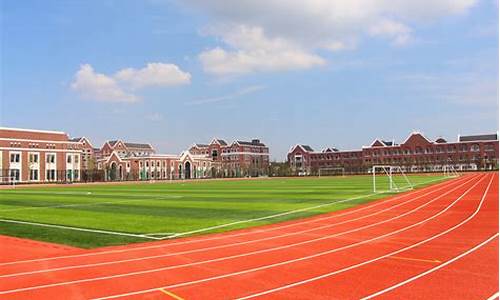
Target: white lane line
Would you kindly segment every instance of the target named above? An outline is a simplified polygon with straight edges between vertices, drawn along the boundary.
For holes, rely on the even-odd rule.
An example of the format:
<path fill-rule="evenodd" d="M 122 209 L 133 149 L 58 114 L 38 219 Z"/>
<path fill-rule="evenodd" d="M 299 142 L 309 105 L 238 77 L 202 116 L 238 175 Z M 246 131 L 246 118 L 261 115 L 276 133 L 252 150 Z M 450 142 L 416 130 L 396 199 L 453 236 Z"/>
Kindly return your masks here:
<path fill-rule="evenodd" d="M 236 255 L 224 257 L 203 261 L 153 269 L 99 277 L 75 280 L 50 284 L 20 288 L 10 290 L 0 291 L 0 295 L 5 294 L 9 294 L 26 291 L 72 284 L 89 282 L 139 275 L 164 271 L 166 270 L 215 262 L 257 254 L 289 248 L 295 246 L 309 243 L 327 238 L 361 230 L 363 227 L 351 230 L 342 233 L 315 239 L 277 247 Z M 420 222 L 374 238 L 327 251 L 299 258 L 257 268 L 224 275 L 215 277 L 211 279 L 204 279 L 200 281 L 194 281 L 193 283 L 208 281 L 220 278 L 228 277 L 248 272 L 255 271 L 293 262 L 304 260 L 327 254 L 336 252 L 379 239 L 401 232 L 419 225 L 438 216 L 446 211 L 467 194 L 472 189 L 486 177 L 484 177 L 468 189 L 452 203 L 435 215 Z M 189 283 L 184 283 L 178 286 L 189 285 Z M 423 205 L 418 208 L 412 210 L 414 211 L 426 205 Z M 150 290 L 156 290 L 160 287 L 155 288 Z M 375 226 L 374 224 L 365 226 Z M 176 287 L 179 284 L 177 284 L 172 287 Z M 427 204 L 431 202 L 430 200 Z"/>
<path fill-rule="evenodd" d="M 496 292 L 496 293 L 489 297 L 487 300 L 493 300 L 499 298 L 499 292 Z"/>
<path fill-rule="evenodd" d="M 440 190 L 441 189 L 436 189 L 398 204 L 375 212 L 371 214 L 337 223 L 329 224 L 309 229 L 258 239 L 222 245 L 189 250 L 178 252 L 173 252 L 165 254 L 146 256 L 128 259 L 103 262 L 88 264 L 79 264 L 66 266 L 62 267 L 15 273 L 0 275 L 0 278 L 8 278 L 27 275 L 66 270 L 108 265 L 153 259 L 188 254 L 237 246 L 258 242 L 266 241 L 274 239 L 307 233 L 327 228 L 334 227 L 339 225 L 356 221 L 394 209 L 417 200 L 418 199 Z M 473 178 L 467 180 L 430 201 L 425 204 L 426 205 L 450 193 L 473 180 Z M 375 225 L 367 225 L 367 226 L 359 228 L 355 231 L 367 228 Z M 324 239 L 323 237 L 310 241 L 314 241 Z M 405 214 L 395 217 L 398 218 L 402 218 Z M 328 239 L 335 236 L 329 235 Z M 419 209 L 425 205 L 422 205 L 416 209 Z M 376 225 L 381 224 L 381 222 L 374 224 Z M 412 211 L 405 213 L 408 214 L 412 212 Z M 448 188 L 446 186 L 442 188 Z M 393 218 L 388 221 L 395 219 Z"/>
<path fill-rule="evenodd" d="M 388 192 L 376 192 L 371 194 L 358 197 L 339 201 L 334 201 L 318 205 L 290 211 L 272 215 L 256 218 L 244 220 L 241 220 L 229 223 L 198 229 L 190 231 L 177 233 L 173 235 L 166 237 L 165 239 L 175 238 L 183 236 L 191 235 L 197 233 L 204 232 L 236 225 L 246 223 L 260 221 L 273 218 L 284 216 L 297 213 L 316 209 L 348 201 L 356 200 L 376 195 L 382 194 L 386 194 Z"/>
<path fill-rule="evenodd" d="M 165 244 L 152 245 L 104 251 L 70 255 L 59 256 L 44 258 L 8 262 L 0 263 L 0 266 L 4 266 L 45 261 L 93 256 L 136 251 L 151 249 L 162 248 L 173 246 L 225 239 L 273 231 L 326 220 L 356 213 L 398 200 L 402 198 L 409 197 L 431 189 L 431 192 L 436 190 L 436 186 L 439 190 L 456 184 L 461 181 L 466 181 L 459 178 L 459 180 L 445 181 L 433 186 L 426 187 L 420 190 L 416 190 L 412 192 L 398 195 L 387 200 L 378 201 L 371 204 L 356 208 L 343 213 L 324 216 L 295 222 L 280 226 L 266 227 L 262 229 L 257 229 L 237 233 L 221 235 L 207 238 L 190 240 Z M 421 185 L 436 181 L 442 179 L 436 179 L 421 183 Z M 480 175 L 472 175 L 471 178 L 475 178 L 480 177 Z M 356 199 L 347 199 L 344 201 L 352 201 Z"/>
<path fill-rule="evenodd" d="M 135 237 L 147 239 L 159 240 L 159 238 L 152 237 L 150 236 L 146 236 L 142 234 L 134 234 L 121 232 L 101 230 L 84 228 L 68 226 L 61 225 L 49 224 L 34 222 L 22 221 L 7 219 L 0 219 L 0 222 L 7 223 L 19 224 L 35 226 L 61 229 L 77 231 L 96 233 L 103 234 L 123 236 Z"/>
<path fill-rule="evenodd" d="M 438 270 L 452 263 L 473 252 L 477 250 L 490 242 L 494 239 L 498 237 L 498 232 L 496 234 L 472 248 L 449 260 L 435 267 L 408 279 L 397 284 L 362 298 L 361 300 L 365 300 L 370 299 L 376 297 L 407 284 L 418 279 Z"/>
<path fill-rule="evenodd" d="M 391 233 L 357 243 L 308 256 L 303 257 L 272 264 L 221 275 L 197 280 L 179 283 L 166 286 L 158 287 L 120 294 L 102 297 L 93 299 L 94 300 L 101 300 L 119 298 L 129 296 L 133 296 L 156 291 L 159 288 L 169 289 L 197 284 L 206 282 L 254 272 L 292 263 L 340 251 L 358 245 L 368 243 L 373 241 L 408 229 L 412 227 L 418 226 L 440 215 L 446 211 L 457 202 L 461 199 L 483 179 L 481 179 L 446 208 L 435 215 L 429 218 Z M 419 245 L 434 239 L 450 231 L 452 231 L 449 228 L 448 230 L 417 243 L 377 258 L 326 274 L 316 277 L 318 279 L 311 279 L 288 285 L 256 294 L 244 297 L 239 299 L 246 299 L 268 294 L 272 292 L 319 279 L 350 270 L 355 268 L 396 254 L 415 247 Z M 463 224 L 453 227 L 457 228 Z"/>
<path fill-rule="evenodd" d="M 279 291 L 304 284 L 322 279 L 366 265 L 375 262 L 398 254 L 426 243 L 442 236 L 462 226 L 468 222 L 475 217 L 481 208 L 485 198 L 493 181 L 494 177 L 493 175 L 476 209 L 470 216 L 459 223 L 451 227 L 444 231 L 429 238 L 411 245 L 376 258 L 341 269 L 334 271 L 318 276 L 307 279 L 290 284 L 285 285 L 265 291 L 253 294 L 243 297 L 236 299 L 239 300 L 244 300 L 270 294 Z"/>

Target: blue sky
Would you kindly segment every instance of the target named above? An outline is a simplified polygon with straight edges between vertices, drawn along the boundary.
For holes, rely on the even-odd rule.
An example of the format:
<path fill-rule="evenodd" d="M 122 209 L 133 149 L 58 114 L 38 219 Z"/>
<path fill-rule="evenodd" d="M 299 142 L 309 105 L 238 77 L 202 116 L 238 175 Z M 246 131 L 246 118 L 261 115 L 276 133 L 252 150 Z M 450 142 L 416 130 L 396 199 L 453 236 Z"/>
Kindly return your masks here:
<path fill-rule="evenodd" d="M 161 152 L 178 153 L 195 142 L 209 142 L 214 136 L 228 140 L 260 138 L 270 146 L 273 159 L 283 160 L 291 144 L 306 143 L 318 150 L 331 145 L 343 150 L 358 148 L 378 137 L 402 141 L 412 130 L 420 130 L 432 139 L 441 136 L 455 140 L 457 135 L 498 131 L 498 0 L 421 1 L 351 0 L 284 1 L 280 0 L 231 2 L 219 0 L 155 1 L 126 1 L 1 1 L 0 122 L 2 126 L 66 131 L 72 136 L 88 136 L 97 147 L 108 139 L 120 138 L 140 142 L 152 142 Z"/>

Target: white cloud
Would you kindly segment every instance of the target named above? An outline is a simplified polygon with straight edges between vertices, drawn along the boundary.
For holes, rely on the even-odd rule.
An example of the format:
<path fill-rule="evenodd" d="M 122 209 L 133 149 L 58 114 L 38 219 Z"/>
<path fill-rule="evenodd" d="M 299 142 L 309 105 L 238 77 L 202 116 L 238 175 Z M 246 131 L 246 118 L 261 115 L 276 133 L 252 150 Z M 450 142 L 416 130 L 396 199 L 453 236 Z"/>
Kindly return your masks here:
<path fill-rule="evenodd" d="M 209 14 L 213 19 L 206 33 L 221 39 L 222 45 L 202 52 L 199 57 L 206 71 L 220 75 L 265 71 L 276 71 L 294 69 L 303 69 L 323 65 L 326 61 L 318 55 L 318 50 L 340 51 L 354 49 L 361 39 L 368 37 L 389 39 L 393 45 L 399 46 L 407 44 L 411 41 L 415 26 L 423 22 L 427 23 L 450 15 L 466 13 L 478 0 L 355 0 L 268 0 L 264 1 L 250 0 L 240 0 L 229 6 L 226 0 L 186 0 L 189 4 Z"/>
<path fill-rule="evenodd" d="M 71 86 L 72 89 L 80 93 L 85 98 L 101 101 L 120 102 L 134 102 L 139 99 L 137 96 L 127 93 L 120 87 L 115 79 L 104 74 L 97 73 L 93 70 L 92 66 L 88 64 L 85 64 L 80 67 L 80 70 L 76 73 L 75 78 Z"/>
<path fill-rule="evenodd" d="M 115 74 L 115 78 L 126 83 L 131 84 L 134 89 L 150 86 L 167 86 L 180 85 L 190 83 L 191 78 L 190 74 L 181 70 L 177 65 L 160 63 L 148 63 L 145 68 L 139 69 L 127 68 L 119 71 Z"/>
<path fill-rule="evenodd" d="M 378 36 L 385 37 L 393 39 L 393 44 L 400 46 L 407 44 L 411 39 L 411 29 L 407 26 L 401 23 L 386 19 L 384 19 L 369 28 L 369 34 L 373 36 Z"/>
<path fill-rule="evenodd" d="M 235 50 L 225 50 L 219 47 L 202 52 L 199 56 L 205 71 L 219 75 L 248 73 L 258 71 L 277 71 L 295 69 L 306 69 L 315 66 L 324 64 L 325 60 L 317 55 L 309 53 L 303 49 L 289 41 L 279 38 L 270 39 L 264 35 L 262 28 L 241 25 L 227 30 L 216 29 L 221 30 L 225 42 Z"/>
<path fill-rule="evenodd" d="M 189 105 L 197 105 L 211 103 L 219 102 L 234 99 L 244 95 L 254 93 L 261 90 L 265 89 L 265 86 L 259 85 L 256 85 L 252 86 L 246 87 L 235 92 L 227 95 L 216 97 L 207 98 L 199 99 L 186 103 Z"/>
<path fill-rule="evenodd" d="M 113 75 L 107 75 L 95 72 L 92 66 L 88 64 L 82 65 L 75 75 L 74 81 L 71 84 L 71 88 L 80 93 L 83 98 L 99 101 L 116 102 L 135 102 L 140 100 L 139 96 L 135 95 L 132 91 L 151 86 L 169 86 L 180 85 L 190 83 L 191 76 L 188 72 L 184 72 L 177 66 L 172 64 L 156 63 L 148 63 L 145 68 L 139 69 L 128 68 L 120 70 Z"/>

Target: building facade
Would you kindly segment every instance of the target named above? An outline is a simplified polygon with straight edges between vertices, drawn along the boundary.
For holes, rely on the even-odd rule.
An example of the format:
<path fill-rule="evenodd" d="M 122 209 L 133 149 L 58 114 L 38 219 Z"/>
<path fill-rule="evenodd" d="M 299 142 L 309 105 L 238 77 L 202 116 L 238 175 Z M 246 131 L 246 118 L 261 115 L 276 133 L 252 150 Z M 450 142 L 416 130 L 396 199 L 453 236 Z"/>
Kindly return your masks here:
<path fill-rule="evenodd" d="M 397 144 L 393 141 L 385 141 L 381 139 L 375 139 L 369 146 L 365 146 L 358 150 L 341 151 L 335 148 L 328 148 L 316 153 L 309 145 L 295 145 L 288 151 L 287 160 L 293 172 L 299 175 L 311 175 L 318 174 L 321 169 L 343 168 L 346 173 L 359 174 L 368 173 L 374 165 L 400 165 L 405 172 L 440 172 L 446 167 L 451 166 L 458 171 L 491 170 L 497 170 L 499 149 L 498 134 L 492 134 L 461 136 L 454 142 L 449 142 L 442 138 L 431 141 L 420 132 L 412 132 L 404 142 Z"/>
<path fill-rule="evenodd" d="M 188 151 L 193 154 L 206 157 L 216 164 L 218 173 L 222 177 L 262 176 L 268 174 L 269 162 L 269 148 L 257 138 L 250 141 L 235 141 L 229 144 L 224 140 L 215 138 L 208 144 L 193 144 Z"/>
<path fill-rule="evenodd" d="M 143 180 L 162 180 L 210 178 L 212 174 L 212 169 L 216 164 L 206 157 L 201 155 L 196 155 L 186 151 L 179 155 L 157 154 L 151 144 L 124 142 L 120 140 L 106 142 L 98 152 L 99 158 L 97 158 L 97 169 L 103 172 L 104 181 Z"/>
<path fill-rule="evenodd" d="M 0 182 L 28 182 L 32 183 L 49 182 L 67 182 L 80 181 L 80 176 L 82 165 L 82 144 L 69 139 L 68 135 L 64 132 L 0 127 Z"/>

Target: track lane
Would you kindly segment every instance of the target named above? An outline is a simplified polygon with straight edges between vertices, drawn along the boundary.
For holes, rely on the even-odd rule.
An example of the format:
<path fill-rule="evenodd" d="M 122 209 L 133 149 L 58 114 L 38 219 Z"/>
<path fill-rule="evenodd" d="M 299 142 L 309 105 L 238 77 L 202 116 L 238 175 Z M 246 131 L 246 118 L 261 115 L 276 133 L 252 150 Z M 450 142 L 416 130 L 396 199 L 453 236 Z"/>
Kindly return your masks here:
<path fill-rule="evenodd" d="M 20 276 L 48 272 L 79 269 L 89 267 L 93 268 L 103 266 L 108 266 L 120 263 L 127 263 L 138 262 L 150 259 L 162 259 L 179 255 L 185 255 L 195 253 L 203 253 L 210 250 L 223 251 L 231 247 L 238 247 L 249 244 L 266 242 L 266 246 L 278 245 L 275 240 L 281 238 L 286 238 L 289 243 L 302 240 L 305 238 L 313 238 L 319 234 L 315 232 L 321 232 L 320 236 L 337 232 L 348 229 L 351 227 L 359 227 L 366 223 L 365 219 L 370 217 L 372 224 L 376 221 L 382 220 L 388 216 L 387 212 L 393 211 L 397 214 L 401 213 L 395 209 L 404 210 L 411 205 L 418 204 L 421 197 L 439 193 L 444 189 L 451 187 L 451 185 L 445 185 L 434 190 L 412 197 L 404 201 L 399 201 L 390 206 L 376 211 L 369 214 L 365 214 L 356 218 L 352 218 L 344 221 L 336 222 L 303 230 L 290 232 L 272 236 L 255 239 L 243 240 L 231 243 L 208 247 L 183 250 L 181 248 L 179 252 L 172 251 L 167 253 L 163 252 L 158 254 L 154 253 L 148 255 L 132 257 L 132 258 L 113 256 L 110 260 L 86 261 L 85 263 L 71 264 L 60 264 L 50 267 L 46 267 L 36 270 L 31 269 L 23 270 L 11 265 L 10 269 L 14 270 L 10 274 L 8 268 L 3 268 L 0 274 L 0 279 L 10 278 Z M 462 184 L 474 178 L 454 182 L 451 184 Z M 352 223 L 359 220 L 362 220 L 357 223 Z M 343 228 L 338 226 L 343 224 Z M 329 231 L 334 228 L 333 232 Z M 253 250 L 259 249 L 254 247 Z"/>
<path fill-rule="evenodd" d="M 144 266 L 140 266 L 139 270 L 143 268 L 147 268 L 151 269 L 152 265 L 150 264 L 148 264 Z M 98 272 L 96 269 L 92 269 L 91 272 L 93 275 L 98 274 Z M 110 270 L 105 269 L 103 271 L 102 269 L 103 275 L 105 275 L 110 272 L 108 271 Z M 22 281 L 23 282 L 24 282 L 30 279 L 23 278 Z M 144 272 L 140 275 L 146 274 L 148 272 Z M 463 192 L 458 192 L 456 193 L 460 194 Z M 82 274 L 76 274 L 77 275 L 79 276 Z M 126 268 L 130 268 L 128 265 Z M 114 280 L 117 280 L 115 276 Z M 76 275 L 74 274 L 72 274 L 72 275 Z M 441 194 L 440 197 L 442 196 Z M 280 256 L 279 258 L 281 258 Z M 344 242 L 345 244 L 345 241 Z"/>
<path fill-rule="evenodd" d="M 258 242 L 276 238 L 282 235 L 288 235 L 309 230 L 313 231 L 321 226 L 332 227 L 341 222 L 349 222 L 356 218 L 364 218 L 372 214 L 377 214 L 386 209 L 390 209 L 394 206 L 400 204 L 404 201 L 412 201 L 421 195 L 435 192 L 439 189 L 444 189 L 457 183 L 471 180 L 474 176 L 467 176 L 463 178 L 437 184 L 432 189 L 428 187 L 412 192 L 389 198 L 385 200 L 370 203 L 345 211 L 320 216 L 304 220 L 296 220 L 274 225 L 266 226 L 262 229 L 258 229 L 217 235 L 212 238 L 193 238 L 186 240 L 172 242 L 156 243 L 150 245 L 120 249 L 106 249 L 95 252 L 64 256 L 0 264 L 0 275 L 23 272 L 66 267 L 73 265 L 78 266 L 82 264 L 83 259 L 87 265 L 118 260 L 134 259 L 138 257 L 172 255 L 177 252 L 194 251 L 215 247 L 223 248 L 232 244 L 245 243 L 253 241 Z M 205 241 L 201 247 L 190 247 Z"/>
<path fill-rule="evenodd" d="M 391 255 L 344 272 L 333 271 L 320 275 L 273 288 L 256 293 L 247 295 L 241 299 L 250 299 L 262 297 L 280 299 L 291 297 L 303 298 L 314 294 L 315 298 L 321 299 L 342 298 L 359 299 L 371 291 L 376 292 L 378 287 L 382 286 L 386 287 L 388 282 L 393 282 L 400 278 L 409 277 L 423 272 L 436 265 L 430 262 L 394 260 Z M 473 218 L 465 222 L 458 227 L 441 236 L 428 242 L 397 253 L 399 257 L 428 258 L 433 251 L 429 251 L 429 245 L 431 250 L 446 249 L 449 251 L 442 251 L 446 256 L 438 257 L 443 262 L 451 258 L 454 252 L 465 251 L 489 238 L 491 233 L 498 234 L 498 225 L 491 224 L 491 216 L 488 212 L 488 207 L 484 208 L 480 216 L 472 214 Z M 450 252 L 450 245 L 458 246 L 454 243 L 461 240 L 464 233 L 468 233 L 473 229 L 484 224 L 483 219 L 490 223 L 486 231 L 482 230 L 482 235 L 461 243 L 461 245 Z M 488 193 L 488 206 L 493 207 L 498 211 L 497 195 Z M 411 292 L 415 298 L 417 289 L 409 289 L 407 296 L 399 299 L 412 299 Z M 443 285 L 443 281 L 434 281 L 434 287 L 438 288 Z M 404 239 L 391 241 L 398 244 L 404 243 Z M 406 240 L 415 240 L 414 236 L 407 236 Z M 498 194 L 498 185 L 494 189 Z M 439 297 L 427 297 L 434 299 L 439 299 Z M 368 251 L 374 251 L 373 246 Z"/>
<path fill-rule="evenodd" d="M 262 268 L 254 268 L 247 273 L 248 269 L 230 274 L 225 274 L 192 282 L 186 282 L 164 286 L 167 289 L 171 289 L 175 292 L 182 291 L 178 294 L 184 296 L 183 292 L 193 292 L 195 295 L 188 294 L 190 299 L 193 295 L 196 298 L 205 298 L 210 295 L 216 298 L 227 298 L 233 292 L 239 292 L 252 289 L 263 284 L 267 284 L 271 281 L 279 279 L 285 274 L 293 274 L 293 272 L 299 272 L 312 269 L 317 269 L 323 266 L 324 261 L 320 259 L 315 263 L 310 261 L 305 263 L 300 262 L 306 267 L 297 270 L 294 260 L 294 267 L 287 264 L 283 268 L 283 265 L 266 265 Z M 136 297 L 145 293 L 154 292 L 154 289 L 138 291 L 127 295 Z M 248 276 L 248 274 L 253 272 L 267 275 L 259 281 L 258 275 Z M 266 269 L 279 267 L 275 274 Z M 202 287 L 209 285 L 205 294 Z M 225 294 L 222 295 L 215 293 L 217 291 L 221 291 Z M 345 254 L 343 251 L 342 253 L 335 253 L 335 257 L 341 254 Z M 245 281 L 248 284 L 243 287 L 241 284 Z M 213 282 L 219 282 L 214 285 L 210 286 Z M 346 258 L 347 260 L 350 256 L 348 252 Z M 382 250 L 386 252 L 387 248 Z M 396 249 L 401 245 L 397 245 Z"/>

